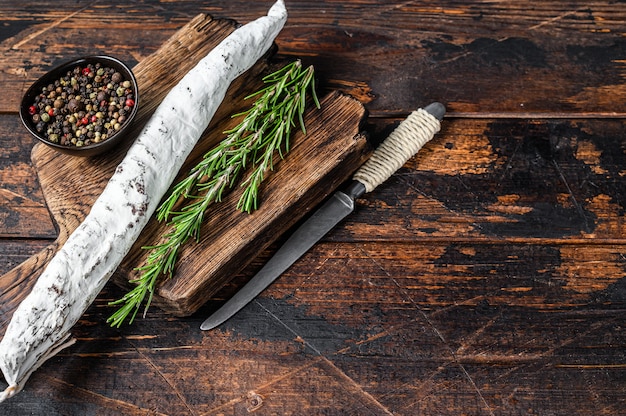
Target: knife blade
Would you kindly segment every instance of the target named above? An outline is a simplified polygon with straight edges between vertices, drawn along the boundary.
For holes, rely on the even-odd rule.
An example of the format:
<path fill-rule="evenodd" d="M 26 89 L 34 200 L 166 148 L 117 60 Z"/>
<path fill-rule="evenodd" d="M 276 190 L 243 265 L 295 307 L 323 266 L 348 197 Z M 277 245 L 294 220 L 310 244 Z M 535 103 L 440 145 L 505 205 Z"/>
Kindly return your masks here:
<path fill-rule="evenodd" d="M 440 129 L 440 123 L 445 113 L 445 108 L 441 103 L 435 102 L 410 114 L 383 142 L 353 176 L 351 183 L 343 190 L 336 192 L 298 228 L 293 233 L 262 268 L 249 282 L 201 324 L 201 330 L 211 330 L 226 321 L 256 297 L 328 232 L 354 210 L 355 200 L 375 188 L 386 180 L 422 148 Z"/>

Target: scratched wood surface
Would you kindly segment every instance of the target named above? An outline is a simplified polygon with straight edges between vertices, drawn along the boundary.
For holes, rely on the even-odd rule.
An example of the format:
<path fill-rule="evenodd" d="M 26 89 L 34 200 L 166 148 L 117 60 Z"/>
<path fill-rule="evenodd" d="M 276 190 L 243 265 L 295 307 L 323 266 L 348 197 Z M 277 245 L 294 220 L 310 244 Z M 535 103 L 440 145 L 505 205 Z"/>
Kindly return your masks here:
<path fill-rule="evenodd" d="M 437 99 L 449 108 L 440 135 L 381 187 L 358 201 L 357 211 L 337 227 L 242 312 L 213 332 L 198 330 L 203 318 L 234 292 L 268 259 L 276 245 L 265 251 L 196 314 L 181 319 L 156 309 L 132 326 L 114 330 L 104 323 L 112 310 L 106 304 L 123 293 L 109 284 L 73 330 L 78 342 L 35 373 L 24 391 L 0 407 L 0 415 L 45 414 L 206 415 L 231 414 L 558 415 L 623 414 L 626 404 L 626 243 L 625 239 L 626 163 L 626 10 L 620 2 L 507 1 L 313 2 L 287 0 L 289 22 L 277 40 L 280 57 L 299 57 L 317 67 L 320 91 L 341 90 L 361 100 L 370 113 L 366 130 L 376 142 L 414 108 Z M 57 1 L 0 3 L 0 86 L 0 273 L 5 273 L 58 238 L 30 157 L 33 141 L 20 125 L 16 109 L 21 94 L 33 80 L 56 63 L 83 53 L 108 52 L 134 65 L 150 55 L 199 12 L 246 22 L 264 13 L 272 2 L 212 1 Z"/>

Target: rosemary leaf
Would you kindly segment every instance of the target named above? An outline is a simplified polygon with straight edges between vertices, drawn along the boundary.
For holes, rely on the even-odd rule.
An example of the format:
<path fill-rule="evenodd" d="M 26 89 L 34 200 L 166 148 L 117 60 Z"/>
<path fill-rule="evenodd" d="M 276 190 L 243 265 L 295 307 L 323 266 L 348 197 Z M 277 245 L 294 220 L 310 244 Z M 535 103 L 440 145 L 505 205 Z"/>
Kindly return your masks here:
<path fill-rule="evenodd" d="M 150 251 L 144 265 L 135 268 L 142 273 L 139 278 L 129 281 L 136 286 L 120 299 L 109 304 L 121 307 L 107 320 L 112 326 L 120 327 L 127 318 L 131 324 L 145 301 L 144 317 L 150 305 L 160 276 L 172 277 L 180 249 L 190 239 L 199 240 L 205 212 L 210 205 L 221 200 L 223 195 L 237 184 L 242 173 L 247 170 L 252 171 L 241 185 L 243 190 L 236 209 L 250 213 L 258 208 L 258 193 L 265 176 L 274 166 L 274 153 L 282 158 L 289 150 L 289 140 L 296 118 L 302 132 L 306 134 L 303 116 L 309 92 L 316 107 L 321 108 L 315 92 L 314 71 L 312 66 L 303 69 L 301 62 L 297 60 L 264 77 L 263 81 L 266 86 L 245 98 L 257 98 L 250 109 L 232 116 L 244 118 L 236 127 L 224 132 L 226 136 L 217 146 L 206 153 L 198 164 L 191 169 L 188 175 L 173 187 L 170 194 L 157 209 L 157 221 L 166 222 L 170 229 L 159 244 L 142 248 Z"/>

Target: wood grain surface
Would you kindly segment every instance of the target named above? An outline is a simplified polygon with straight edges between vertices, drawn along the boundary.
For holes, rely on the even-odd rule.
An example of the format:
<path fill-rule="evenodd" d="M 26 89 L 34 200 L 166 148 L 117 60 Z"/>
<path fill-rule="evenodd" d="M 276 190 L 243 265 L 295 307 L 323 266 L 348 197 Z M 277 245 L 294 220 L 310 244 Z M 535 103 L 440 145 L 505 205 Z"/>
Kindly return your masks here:
<path fill-rule="evenodd" d="M 23 393 L 0 406 L 0 415 L 223 415 L 329 415 L 622 415 L 626 406 L 626 203 L 626 10 L 621 2 L 509 1 L 312 2 L 286 0 L 290 20 L 276 41 L 279 59 L 299 58 L 316 67 L 320 96 L 336 90 L 353 95 L 370 114 L 363 129 L 376 144 L 412 109 L 441 100 L 449 109 L 438 136 L 381 187 L 358 201 L 357 209 L 250 305 L 214 331 L 200 332 L 199 324 L 268 260 L 284 236 L 264 250 L 192 316 L 180 318 L 157 308 L 131 326 L 113 330 L 104 322 L 113 310 L 106 304 L 124 292 L 109 284 L 73 330 L 78 342 L 35 373 Z M 0 275 L 50 246 L 60 236 L 30 156 L 34 142 L 20 125 L 17 109 L 21 94 L 38 76 L 58 63 L 84 53 L 110 53 L 133 65 L 140 65 L 201 12 L 244 23 L 264 14 L 272 2 L 152 0 L 41 1 L 0 4 L 1 87 L 0 119 Z M 0 281 L 18 294 L 25 290 L 20 281 Z M 8 317 L 2 314 L 0 324 L 4 330 Z"/>

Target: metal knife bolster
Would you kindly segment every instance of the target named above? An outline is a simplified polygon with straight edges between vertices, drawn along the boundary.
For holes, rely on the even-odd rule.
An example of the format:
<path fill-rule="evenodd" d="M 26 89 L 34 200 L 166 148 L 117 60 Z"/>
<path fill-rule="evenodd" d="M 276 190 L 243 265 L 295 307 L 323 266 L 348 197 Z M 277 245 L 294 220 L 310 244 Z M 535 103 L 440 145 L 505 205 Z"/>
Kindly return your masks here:
<path fill-rule="evenodd" d="M 346 187 L 343 191 L 339 191 L 342 193 L 348 198 L 354 201 L 366 193 L 366 186 L 361 182 L 355 179 L 353 179 Z"/>

